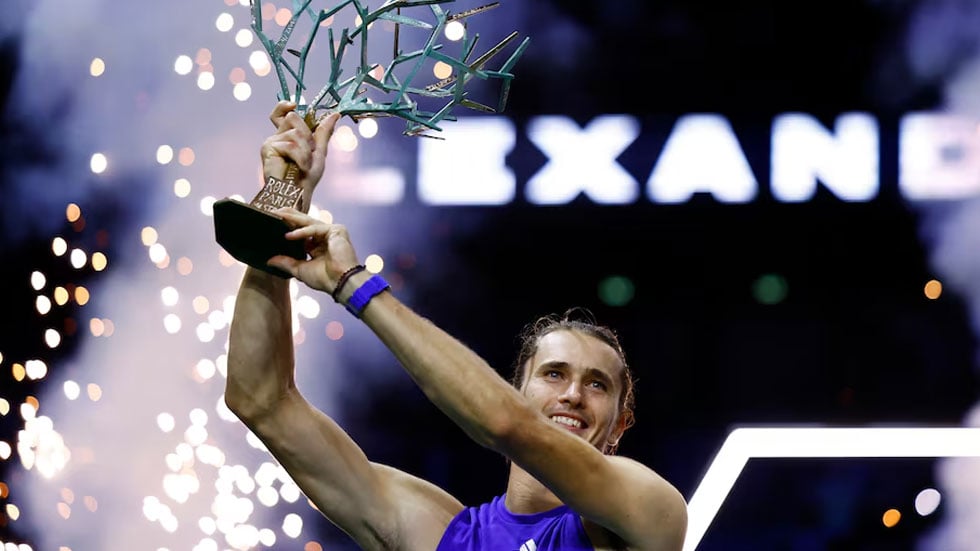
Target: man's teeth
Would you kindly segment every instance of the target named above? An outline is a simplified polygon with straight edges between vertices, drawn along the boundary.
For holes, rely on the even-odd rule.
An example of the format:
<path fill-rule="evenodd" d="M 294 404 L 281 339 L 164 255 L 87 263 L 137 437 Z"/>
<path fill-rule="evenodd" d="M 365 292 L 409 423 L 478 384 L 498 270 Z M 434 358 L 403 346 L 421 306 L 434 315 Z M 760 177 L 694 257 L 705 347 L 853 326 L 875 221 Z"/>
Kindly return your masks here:
<path fill-rule="evenodd" d="M 576 428 L 582 428 L 582 423 L 575 419 L 563 416 L 553 416 L 552 420 L 557 423 L 569 426 Z"/>

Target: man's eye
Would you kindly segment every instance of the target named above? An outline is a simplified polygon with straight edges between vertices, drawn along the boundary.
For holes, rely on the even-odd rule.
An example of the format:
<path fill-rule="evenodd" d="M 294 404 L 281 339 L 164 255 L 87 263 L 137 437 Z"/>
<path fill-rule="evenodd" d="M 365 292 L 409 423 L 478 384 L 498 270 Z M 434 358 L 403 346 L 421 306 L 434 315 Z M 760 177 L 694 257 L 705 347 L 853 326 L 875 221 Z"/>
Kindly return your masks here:
<path fill-rule="evenodd" d="M 606 384 L 600 381 L 594 381 L 591 383 L 594 389 L 595 388 L 601 390 L 606 390 L 607 388 Z"/>

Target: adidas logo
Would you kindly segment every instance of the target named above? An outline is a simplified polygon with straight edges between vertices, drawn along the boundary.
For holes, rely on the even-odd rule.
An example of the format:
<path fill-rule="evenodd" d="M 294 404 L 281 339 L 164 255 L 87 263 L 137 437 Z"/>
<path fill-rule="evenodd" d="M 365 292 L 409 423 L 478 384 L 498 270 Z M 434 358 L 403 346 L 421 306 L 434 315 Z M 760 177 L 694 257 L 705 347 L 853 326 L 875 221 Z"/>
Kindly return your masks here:
<path fill-rule="evenodd" d="M 519 551 L 536 551 L 537 547 L 533 539 L 529 539 L 525 543 L 521 545 Z"/>

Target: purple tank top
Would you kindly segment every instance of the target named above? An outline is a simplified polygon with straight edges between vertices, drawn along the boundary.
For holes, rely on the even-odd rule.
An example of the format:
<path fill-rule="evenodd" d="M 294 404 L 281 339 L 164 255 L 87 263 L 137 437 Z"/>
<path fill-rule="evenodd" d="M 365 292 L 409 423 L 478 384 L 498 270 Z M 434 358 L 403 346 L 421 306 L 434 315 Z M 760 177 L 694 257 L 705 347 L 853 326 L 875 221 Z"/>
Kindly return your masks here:
<path fill-rule="evenodd" d="M 531 514 L 513 514 L 505 508 L 505 495 L 495 497 L 490 503 L 463 509 L 449 523 L 436 551 L 593 551 L 593 547 L 584 529 L 579 515 L 565 505 L 543 512 Z"/>

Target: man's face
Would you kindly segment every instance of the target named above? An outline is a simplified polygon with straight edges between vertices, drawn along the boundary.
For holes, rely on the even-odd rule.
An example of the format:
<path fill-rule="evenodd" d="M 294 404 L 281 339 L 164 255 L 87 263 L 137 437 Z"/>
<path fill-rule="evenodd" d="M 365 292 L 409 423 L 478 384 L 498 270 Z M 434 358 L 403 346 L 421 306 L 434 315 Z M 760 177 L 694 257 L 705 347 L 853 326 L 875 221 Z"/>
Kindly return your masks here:
<path fill-rule="evenodd" d="M 621 378 L 624 367 L 614 349 L 599 339 L 576 331 L 559 330 L 549 333 L 540 339 L 536 353 L 525 367 L 525 380 L 522 390 L 531 402 L 542 410 L 545 415 L 568 430 L 590 442 L 601 451 L 605 451 L 609 445 L 617 442 L 625 429 L 619 410 L 619 399 L 623 391 Z"/>

